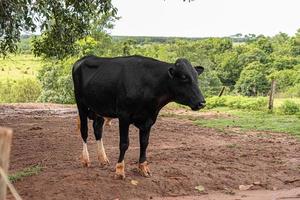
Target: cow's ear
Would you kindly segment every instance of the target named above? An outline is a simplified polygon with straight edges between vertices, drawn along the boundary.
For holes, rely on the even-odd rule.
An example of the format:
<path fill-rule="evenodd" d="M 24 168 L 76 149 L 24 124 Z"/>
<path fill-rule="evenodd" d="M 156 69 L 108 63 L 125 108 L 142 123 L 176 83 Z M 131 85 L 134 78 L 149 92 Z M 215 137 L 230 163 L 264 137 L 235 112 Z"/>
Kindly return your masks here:
<path fill-rule="evenodd" d="M 175 73 L 175 69 L 172 67 L 171 66 L 168 70 L 168 75 L 169 73 L 170 78 L 174 78 Z"/>
<path fill-rule="evenodd" d="M 197 71 L 198 75 L 202 74 L 204 70 L 205 69 L 201 66 L 196 66 L 195 69 Z"/>

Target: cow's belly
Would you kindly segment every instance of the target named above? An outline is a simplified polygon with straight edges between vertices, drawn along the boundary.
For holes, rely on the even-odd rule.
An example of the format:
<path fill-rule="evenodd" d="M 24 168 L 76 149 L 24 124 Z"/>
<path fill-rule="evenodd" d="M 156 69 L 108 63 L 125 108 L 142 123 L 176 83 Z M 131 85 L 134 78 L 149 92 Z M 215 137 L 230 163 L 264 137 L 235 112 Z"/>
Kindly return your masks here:
<path fill-rule="evenodd" d="M 87 107 L 93 111 L 98 115 L 105 117 L 109 117 L 113 118 L 117 117 L 116 109 L 116 105 L 115 96 L 109 92 L 98 90 L 98 92 L 86 90 L 84 96 L 84 103 Z"/>

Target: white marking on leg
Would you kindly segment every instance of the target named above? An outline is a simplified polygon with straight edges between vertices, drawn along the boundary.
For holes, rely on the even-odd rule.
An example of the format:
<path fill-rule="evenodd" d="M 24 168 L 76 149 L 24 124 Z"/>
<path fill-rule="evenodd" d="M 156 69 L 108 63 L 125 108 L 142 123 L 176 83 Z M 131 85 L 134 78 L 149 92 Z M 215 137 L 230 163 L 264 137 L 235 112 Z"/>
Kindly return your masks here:
<path fill-rule="evenodd" d="M 102 138 L 101 140 L 98 140 L 97 143 L 97 148 L 98 158 L 100 162 L 101 165 L 104 165 L 109 164 L 109 161 L 106 155 L 103 143 L 103 142 Z"/>
<path fill-rule="evenodd" d="M 83 163 L 84 165 L 89 166 L 90 164 L 89 157 L 89 153 L 87 147 L 87 145 L 84 141 L 83 144 L 82 157 Z"/>
<path fill-rule="evenodd" d="M 112 118 L 105 117 L 104 120 L 104 126 L 109 126 L 110 127 L 112 125 L 111 120 L 112 122 Z"/>

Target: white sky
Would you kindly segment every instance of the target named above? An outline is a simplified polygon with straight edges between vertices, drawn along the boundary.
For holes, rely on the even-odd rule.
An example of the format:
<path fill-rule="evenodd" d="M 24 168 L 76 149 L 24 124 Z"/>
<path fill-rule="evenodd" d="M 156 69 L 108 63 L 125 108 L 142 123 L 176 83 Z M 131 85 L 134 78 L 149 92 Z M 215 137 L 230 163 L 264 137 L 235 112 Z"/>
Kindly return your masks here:
<path fill-rule="evenodd" d="M 116 21 L 114 30 L 110 31 L 112 35 L 149 36 L 169 36 L 192 37 L 223 36 L 229 36 L 238 33 L 246 34 L 250 33 L 267 35 L 271 36 L 281 32 L 291 35 L 295 34 L 296 30 L 300 28 L 300 0 L 195 0 L 191 2 L 180 0 L 112 0 L 114 6 L 118 7 L 118 16 L 122 17 L 120 20 Z"/>

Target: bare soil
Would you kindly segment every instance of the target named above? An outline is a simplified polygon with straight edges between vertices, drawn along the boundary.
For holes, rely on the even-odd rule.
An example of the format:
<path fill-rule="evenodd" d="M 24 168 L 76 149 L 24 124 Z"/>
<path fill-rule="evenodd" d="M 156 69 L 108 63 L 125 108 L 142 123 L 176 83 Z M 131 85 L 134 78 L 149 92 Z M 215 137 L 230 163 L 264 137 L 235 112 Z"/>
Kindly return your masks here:
<path fill-rule="evenodd" d="M 286 134 L 266 132 L 246 132 L 241 133 L 233 130 L 220 131 L 195 125 L 190 120 L 174 116 L 168 117 L 161 115 L 152 129 L 148 151 L 148 157 L 152 174 L 152 178 L 141 177 L 136 170 L 139 153 L 138 131 L 133 125 L 130 129 L 130 146 L 125 156 L 126 170 L 126 180 L 114 180 L 114 169 L 119 152 L 118 147 L 118 120 L 113 120 L 111 127 L 104 130 L 104 145 L 111 164 L 107 169 L 100 168 L 96 156 L 96 145 L 90 125 L 88 146 L 91 160 L 91 167 L 83 168 L 79 160 L 82 149 L 82 142 L 76 124 L 77 113 L 75 106 L 68 106 L 52 104 L 7 104 L 0 106 L 0 126 L 6 126 L 14 129 L 14 135 L 11 156 L 10 173 L 19 171 L 26 167 L 39 164 L 44 168 L 38 175 L 27 177 L 15 183 L 17 190 L 24 199 L 36 200 L 59 199 L 125 199 L 219 199 L 241 199 L 245 200 L 272 199 L 300 199 L 300 143 L 298 139 Z M 238 191 L 240 185 L 250 185 L 256 183 L 249 191 Z M 196 115 L 197 119 L 214 117 L 213 113 Z M 194 188 L 200 185 L 204 187 L 204 191 L 199 191 Z M 10 195 L 7 199 L 14 199 Z M 224 116 L 217 115 L 217 117 L 228 117 Z M 178 111 L 175 115 L 181 115 Z"/>

